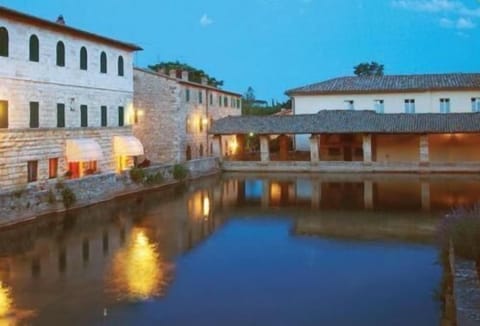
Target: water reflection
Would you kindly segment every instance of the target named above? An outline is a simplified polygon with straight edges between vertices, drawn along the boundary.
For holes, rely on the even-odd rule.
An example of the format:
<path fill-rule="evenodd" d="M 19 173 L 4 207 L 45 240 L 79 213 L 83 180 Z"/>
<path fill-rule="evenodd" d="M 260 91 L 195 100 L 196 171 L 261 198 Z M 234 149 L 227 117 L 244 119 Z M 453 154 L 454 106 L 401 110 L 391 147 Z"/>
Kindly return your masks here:
<path fill-rule="evenodd" d="M 147 230 L 140 228 L 132 228 L 128 243 L 119 250 L 118 250 L 113 259 L 111 276 L 109 274 L 108 281 L 112 283 L 112 290 L 118 299 L 139 300 L 145 300 L 163 294 L 170 279 L 171 264 L 165 262 L 159 251 L 158 245 L 149 240 L 147 234 Z"/>
<path fill-rule="evenodd" d="M 0 254 L 2 258 L 0 270 L 9 270 L 7 279 L 0 274 L 0 315 L 11 319 L 13 306 L 38 312 L 37 321 L 41 324 L 67 324 L 76 317 L 75 322 L 87 324 L 97 320 L 89 312 L 100 311 L 118 301 L 142 301 L 164 296 L 175 281 L 175 261 L 182 255 L 199 246 L 224 225 L 227 220 L 239 218 L 278 217 L 292 219 L 290 237 L 313 236 L 358 240 L 393 240 L 405 243 L 434 243 L 436 225 L 441 214 L 457 204 L 470 205 L 480 200 L 480 179 L 470 176 L 441 177 L 409 176 L 337 176 L 331 175 L 261 176 L 230 174 L 181 187 L 129 197 L 62 215 L 51 216 L 27 225 L 0 231 Z"/>

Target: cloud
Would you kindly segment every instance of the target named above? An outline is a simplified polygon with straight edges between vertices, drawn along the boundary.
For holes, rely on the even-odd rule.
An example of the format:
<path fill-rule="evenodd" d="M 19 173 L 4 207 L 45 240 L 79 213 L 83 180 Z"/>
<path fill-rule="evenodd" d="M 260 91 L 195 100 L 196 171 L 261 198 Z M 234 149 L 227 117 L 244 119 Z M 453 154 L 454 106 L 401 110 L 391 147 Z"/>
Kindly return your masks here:
<path fill-rule="evenodd" d="M 462 1 L 456 0 L 392 0 L 391 4 L 395 8 L 437 15 L 443 15 L 443 17 L 439 19 L 439 25 L 443 28 L 462 30 L 474 29 L 477 25 L 473 20 L 480 18 L 480 6 L 477 8 L 471 8 L 466 6 Z"/>
<path fill-rule="evenodd" d="M 213 20 L 209 17 L 207 16 L 209 15 L 205 14 L 200 18 L 200 24 L 202 27 L 206 27 L 212 24 L 213 24 Z"/>

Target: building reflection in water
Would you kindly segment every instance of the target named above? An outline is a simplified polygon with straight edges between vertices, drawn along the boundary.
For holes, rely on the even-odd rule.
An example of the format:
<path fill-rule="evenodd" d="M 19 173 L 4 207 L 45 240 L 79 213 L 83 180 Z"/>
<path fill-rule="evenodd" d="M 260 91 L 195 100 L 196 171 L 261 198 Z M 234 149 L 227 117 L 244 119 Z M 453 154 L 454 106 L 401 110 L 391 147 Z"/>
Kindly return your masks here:
<path fill-rule="evenodd" d="M 161 255 L 157 244 L 147 236 L 148 230 L 142 228 L 134 227 L 131 231 L 128 241 L 125 246 L 118 250 L 113 258 L 112 265 L 112 272 L 107 274 L 109 278 L 108 283 L 110 283 L 110 291 L 114 293 L 117 299 L 126 299 L 131 301 L 144 300 L 164 294 L 165 291 L 171 278 L 172 265 L 166 262 Z"/>

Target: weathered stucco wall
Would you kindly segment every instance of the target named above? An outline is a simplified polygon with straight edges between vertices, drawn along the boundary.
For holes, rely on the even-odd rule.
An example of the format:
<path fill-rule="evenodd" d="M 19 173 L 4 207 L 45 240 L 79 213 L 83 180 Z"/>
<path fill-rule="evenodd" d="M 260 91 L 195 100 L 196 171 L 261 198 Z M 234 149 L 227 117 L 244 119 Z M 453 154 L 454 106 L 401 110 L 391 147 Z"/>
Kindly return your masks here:
<path fill-rule="evenodd" d="M 373 153 L 375 161 L 388 163 L 389 162 L 418 162 L 420 158 L 420 148 L 419 150 L 420 139 L 418 135 L 375 135 L 373 142 Z"/>

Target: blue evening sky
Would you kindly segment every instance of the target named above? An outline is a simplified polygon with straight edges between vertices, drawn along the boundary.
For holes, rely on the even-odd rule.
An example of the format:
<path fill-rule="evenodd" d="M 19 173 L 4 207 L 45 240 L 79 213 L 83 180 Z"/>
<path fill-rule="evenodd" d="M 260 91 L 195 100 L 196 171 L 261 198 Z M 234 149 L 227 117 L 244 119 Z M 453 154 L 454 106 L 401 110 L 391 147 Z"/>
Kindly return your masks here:
<path fill-rule="evenodd" d="M 180 60 L 202 69 L 225 82 L 225 89 L 244 93 L 248 86 L 254 87 L 257 98 L 283 100 L 287 89 L 339 76 L 352 74 L 354 65 L 360 62 L 374 60 L 384 64 L 388 74 L 459 72 L 480 72 L 480 5 L 479 0 L 155 0 L 3 0 L 0 5 L 52 20 L 62 13 L 68 25 L 121 40 L 136 43 L 145 49 L 136 55 L 135 65 L 143 67 L 159 61 Z"/>

